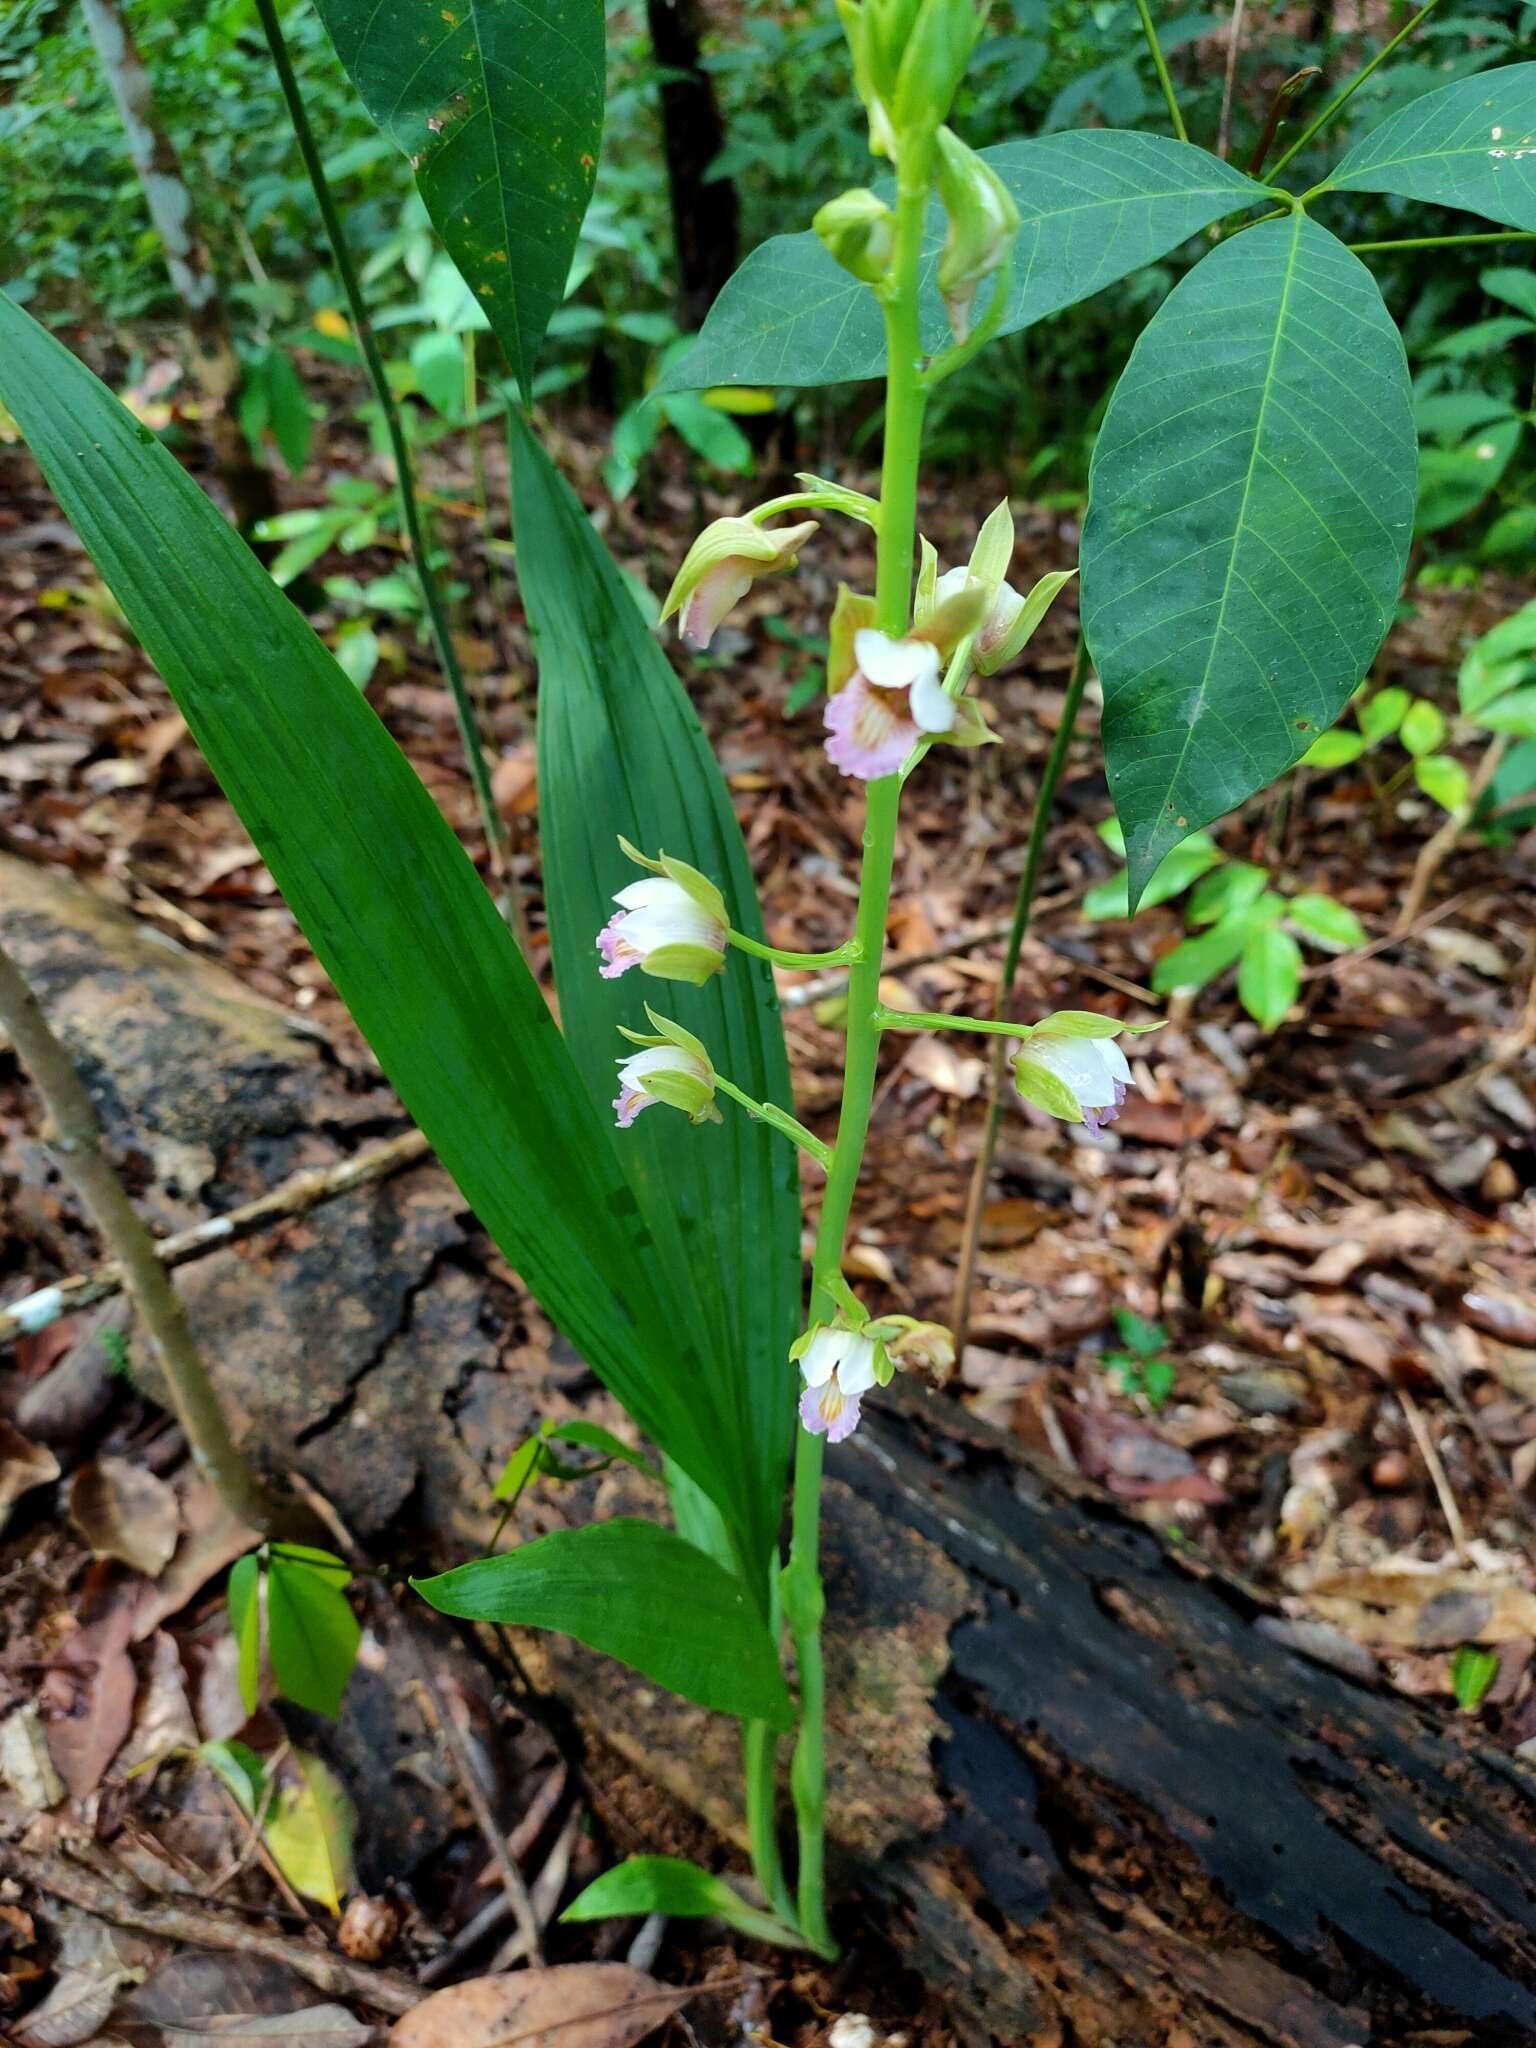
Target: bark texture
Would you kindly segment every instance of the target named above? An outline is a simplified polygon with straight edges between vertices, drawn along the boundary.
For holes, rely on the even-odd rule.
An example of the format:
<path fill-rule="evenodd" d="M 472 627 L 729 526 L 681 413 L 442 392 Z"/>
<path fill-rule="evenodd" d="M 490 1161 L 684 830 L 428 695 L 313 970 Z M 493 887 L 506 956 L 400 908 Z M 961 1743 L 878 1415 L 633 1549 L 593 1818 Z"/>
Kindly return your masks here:
<path fill-rule="evenodd" d="M 655 61 L 668 75 L 660 90 L 664 138 L 684 326 L 696 329 L 737 265 L 739 253 L 739 209 L 735 185 L 729 178 L 708 178 L 709 167 L 725 146 L 726 136 L 711 77 L 701 62 L 704 19 L 700 0 L 647 0 L 647 19 Z"/>
<path fill-rule="evenodd" d="M 1438 2043 L 1494 2048 L 1536 2039 L 1536 1780 L 1467 1730 L 1297 1656 L 1273 1636 L 1264 1598 L 1129 1521 L 1092 1489 L 1035 1460 L 943 1399 L 882 1408 L 828 1464 L 829 1744 L 839 1931 L 853 1940 L 882 1934 L 951 2030 L 971 2048 L 1338 2048 Z M 620 1420 L 593 1379 L 486 1254 L 447 1179 L 424 1164 L 187 1269 L 192 1316 L 250 1450 L 297 1463 L 371 1540 L 443 1564 L 484 1546 L 494 1473 L 541 1413 Z M 366 1071 L 351 1075 L 205 962 L 177 952 L 77 886 L 0 859 L 0 938 L 21 956 L 89 1068 L 101 1112 L 177 1128 L 178 1157 L 207 1160 L 193 1202 L 244 1199 L 253 1181 L 377 1133 L 392 1104 Z M 561 1639 L 542 1635 L 523 1646 L 591 1735 L 739 1842 L 736 1730 Z M 526 1533 L 626 1507 L 655 1508 L 628 1473 L 530 1497 Z M 176 1074 L 137 1053 L 157 1003 Z M 118 1040 L 99 1008 L 107 990 L 140 1022 Z M 244 1084 L 256 1056 L 265 1082 L 259 1099 Z"/>

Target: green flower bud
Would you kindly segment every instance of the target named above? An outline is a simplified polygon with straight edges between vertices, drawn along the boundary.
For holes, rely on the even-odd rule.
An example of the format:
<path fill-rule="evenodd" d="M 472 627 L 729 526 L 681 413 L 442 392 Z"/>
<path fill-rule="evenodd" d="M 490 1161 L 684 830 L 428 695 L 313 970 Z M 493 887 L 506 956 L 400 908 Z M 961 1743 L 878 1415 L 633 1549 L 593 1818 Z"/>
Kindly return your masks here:
<path fill-rule="evenodd" d="M 899 71 L 888 103 L 898 136 L 910 130 L 933 130 L 945 121 L 985 23 L 985 8 L 978 9 L 971 0 L 923 0 L 905 40 Z"/>
<path fill-rule="evenodd" d="M 1005 186 L 987 164 L 946 127 L 938 131 L 938 186 L 950 222 L 938 269 L 938 282 L 957 341 L 964 341 L 970 330 L 971 312 L 979 284 L 1003 262 L 1020 223 L 1017 207 Z"/>
<path fill-rule="evenodd" d="M 868 189 L 853 189 L 824 204 L 813 217 L 813 228 L 836 261 L 855 278 L 872 285 L 886 274 L 894 249 L 894 217 L 889 207 Z"/>

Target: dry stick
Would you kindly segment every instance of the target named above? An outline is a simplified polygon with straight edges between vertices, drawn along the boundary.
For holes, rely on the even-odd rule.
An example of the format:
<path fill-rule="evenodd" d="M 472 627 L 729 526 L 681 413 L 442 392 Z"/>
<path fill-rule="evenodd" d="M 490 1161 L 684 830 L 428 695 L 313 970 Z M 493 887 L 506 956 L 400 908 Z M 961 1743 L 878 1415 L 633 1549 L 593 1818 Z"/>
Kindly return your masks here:
<path fill-rule="evenodd" d="M 389 438 L 402 517 L 412 562 L 419 580 L 433 641 L 452 698 L 466 764 L 474 790 L 493 870 L 501 889 L 500 906 L 526 957 L 530 950 L 524 907 L 511 865 L 509 836 L 496 802 L 473 703 L 458 659 L 437 579 L 430 562 L 401 416 L 389 384 L 347 240 L 292 66 L 274 0 L 255 0 L 295 136 L 345 294 L 366 373 Z"/>
<path fill-rule="evenodd" d="M 1393 932 L 1394 937 L 1403 937 L 1420 915 L 1426 895 L 1435 875 L 1454 849 L 1476 809 L 1479 800 L 1491 782 L 1504 753 L 1506 738 L 1500 733 L 1489 745 L 1469 786 L 1466 801 L 1451 814 L 1421 848 L 1415 864 L 1409 887 Z"/>
<path fill-rule="evenodd" d="M 1029 920 L 1056 790 L 1066 763 L 1090 668 L 1085 641 L 1080 630 L 1074 663 L 1052 746 L 1040 783 L 999 988 L 991 1012 L 995 1019 L 1003 1018 L 1011 1000 Z M 986 1115 L 981 1143 L 973 1171 L 950 1315 L 957 1353 L 963 1351 L 983 1219 L 1000 1125 L 1008 1040 L 999 1035 L 992 1046 Z"/>
<path fill-rule="evenodd" d="M 1413 1437 L 1426 1466 L 1444 1516 L 1458 1562 L 1464 1567 L 1471 1563 L 1464 1523 L 1441 1459 L 1421 1412 L 1409 1392 L 1401 1387 L 1395 1390 Z"/>
<path fill-rule="evenodd" d="M 334 1997 L 352 1998 L 376 2011 L 402 2016 L 422 2001 L 418 1985 L 396 1972 L 360 1966 L 302 1940 L 253 1928 L 232 1916 L 198 1904 L 148 1897 L 126 1870 L 121 1884 L 86 1871 L 57 1854 L 33 1854 L 0 1841 L 0 1874 L 67 1902 L 106 1922 L 209 1950 L 249 1954 L 284 1965 L 312 1985 Z"/>
<path fill-rule="evenodd" d="M 419 1974 L 423 1986 L 436 1985 L 452 1975 L 466 1956 L 510 1917 L 510 1906 L 504 1891 L 498 1891 L 454 1936 L 446 1948 L 426 1963 Z M 563 1798 L 570 1774 L 564 1760 L 557 1762 L 507 1839 L 509 1851 L 519 1864 L 533 1849 L 542 1831 Z M 536 1877 L 530 1900 L 540 1883 Z"/>
<path fill-rule="evenodd" d="M 247 1525 L 271 1534 L 285 1521 L 285 1511 L 259 1482 L 236 1448 L 179 1296 L 148 1228 L 136 1210 L 106 1154 L 95 1110 L 66 1050 L 51 1029 L 29 985 L 4 948 L 0 946 L 0 1024 L 35 1085 L 46 1110 L 45 1142 L 117 1261 L 126 1288 L 144 1324 L 165 1378 L 171 1402 L 197 1463 L 228 1510 Z"/>
<path fill-rule="evenodd" d="M 247 1237 L 264 1227 L 305 1213 L 359 1187 L 390 1176 L 430 1154 L 426 1137 L 414 1129 L 327 1169 L 304 1169 L 265 1194 L 232 1210 L 155 1241 L 154 1250 L 165 1268 L 174 1269 Z M 121 1266 L 109 1262 L 41 1289 L 0 1309 L 0 1345 L 38 1332 L 65 1315 L 121 1292 L 124 1282 Z"/>
<path fill-rule="evenodd" d="M 1228 42 L 1223 90 L 1218 129 L 1217 154 L 1224 162 L 1228 159 L 1230 148 L 1232 111 L 1237 60 L 1244 22 L 1245 0 L 1233 0 Z"/>
<path fill-rule="evenodd" d="M 422 1648 L 408 1614 L 396 1606 L 385 1586 L 372 1576 L 368 1560 L 333 1506 L 300 1475 L 296 1483 L 316 1515 L 327 1526 L 341 1554 L 359 1575 L 366 1597 L 371 1598 L 421 1689 L 429 1720 L 434 1721 L 478 1826 L 490 1850 L 525 1952 L 535 1964 L 541 1961 L 540 1926 L 526 1884 L 508 1848 L 507 1839 L 494 1814 L 465 1739 L 443 1695 L 429 1656 Z"/>

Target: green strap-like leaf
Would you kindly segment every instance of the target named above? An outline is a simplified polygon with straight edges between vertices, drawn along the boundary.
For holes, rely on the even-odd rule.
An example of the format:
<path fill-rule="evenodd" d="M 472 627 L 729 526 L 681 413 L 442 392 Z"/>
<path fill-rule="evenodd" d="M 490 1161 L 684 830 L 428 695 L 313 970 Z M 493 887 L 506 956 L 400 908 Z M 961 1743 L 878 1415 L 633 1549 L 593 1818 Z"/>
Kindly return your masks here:
<path fill-rule="evenodd" d="M 479 1559 L 413 1586 L 439 1611 L 472 1620 L 558 1630 L 630 1666 L 682 1696 L 719 1711 L 785 1728 L 792 1715 L 773 1640 L 738 1579 L 672 1531 L 645 1521 L 622 1518 L 547 1535 L 510 1552 Z"/>
<path fill-rule="evenodd" d="M 578 232 L 592 189 L 603 126 L 606 21 L 599 0 L 323 0 L 317 10 L 371 118 L 410 158 L 423 200 L 445 245 L 482 308 L 525 391 L 550 316 L 562 298 Z"/>
<path fill-rule="evenodd" d="M 731 1476 L 689 1409 L 669 1391 L 678 1378 L 694 1381 L 708 1368 L 670 1302 L 625 1168 L 537 988 L 482 884 L 418 777 L 353 685 L 219 514 L 163 448 L 60 343 L 0 294 L 0 388 L 77 532 L 161 675 L 297 919 L 387 1074 L 479 1217 L 558 1325 L 639 1422 L 731 1515 Z"/>
<path fill-rule="evenodd" d="M 659 1912 L 675 1918 L 716 1917 L 752 1938 L 794 1947 L 806 1946 L 802 1937 L 767 1913 L 749 1906 L 726 1880 L 685 1859 L 668 1856 L 633 1856 L 599 1875 L 559 1917 L 564 1924 Z"/>
<path fill-rule="evenodd" d="M 1081 555 L 1084 628 L 1105 689 L 1104 735 L 1110 788 L 1126 835 L 1133 906 L 1163 855 L 1191 831 L 1224 814 L 1292 765 L 1343 708 L 1385 636 L 1405 565 L 1413 515 L 1416 450 L 1404 348 L 1368 270 L 1329 233 L 1300 214 L 1234 234 L 1177 286 L 1142 335 L 1114 394 L 1095 451 Z"/>
<path fill-rule="evenodd" d="M 1162 256 L 1208 224 L 1265 197 L 1262 187 L 1207 152 L 1160 136 L 1109 130 L 1084 130 L 994 146 L 980 152 L 1009 190 L 1021 214 L 1010 295 L 999 333 L 1018 331 L 1090 295 Z M 813 232 L 773 238 L 751 254 L 712 306 L 695 348 L 662 380 L 661 390 L 741 383 L 804 387 L 878 377 L 885 370 L 881 310 L 869 289 L 840 268 Z M 936 352 L 951 338 L 934 279 L 946 224 L 935 202 L 925 246 L 922 332 L 925 349 Z"/>
<path fill-rule="evenodd" d="M 534 632 L 539 668 L 538 740 L 544 882 L 555 972 L 568 1044 L 603 1114 L 611 1119 L 618 1058 L 632 1050 L 617 1027 L 645 1029 L 648 1002 L 702 1038 L 718 1070 L 757 1099 L 791 1105 L 790 1080 L 771 967 L 734 949 L 724 971 L 699 988 L 655 980 L 636 968 L 617 981 L 600 978 L 596 934 L 615 912 L 614 895 L 643 876 L 618 845 L 619 834 L 653 857 L 663 851 L 700 869 L 722 889 L 733 926 L 761 939 L 762 927 L 748 856 L 726 785 L 692 706 L 584 511 L 523 422 L 512 428 L 512 491 L 519 582 Z M 795 1376 L 787 1358 L 800 1310 L 800 1207 L 794 1147 L 727 1102 L 722 1124 L 695 1127 L 664 1105 L 648 1109 L 620 1138 L 657 1245 L 685 1274 L 701 1315 L 710 1362 L 703 1377 L 677 1381 L 670 1397 L 706 1413 L 756 1534 L 753 1555 L 765 1558 L 778 1530 L 793 1419 Z"/>
<path fill-rule="evenodd" d="M 1323 189 L 1388 193 L 1471 211 L 1520 230 L 1536 231 L 1536 63 L 1524 63 L 1486 71 L 1438 88 L 1402 108 L 1354 145 L 1327 179 Z"/>

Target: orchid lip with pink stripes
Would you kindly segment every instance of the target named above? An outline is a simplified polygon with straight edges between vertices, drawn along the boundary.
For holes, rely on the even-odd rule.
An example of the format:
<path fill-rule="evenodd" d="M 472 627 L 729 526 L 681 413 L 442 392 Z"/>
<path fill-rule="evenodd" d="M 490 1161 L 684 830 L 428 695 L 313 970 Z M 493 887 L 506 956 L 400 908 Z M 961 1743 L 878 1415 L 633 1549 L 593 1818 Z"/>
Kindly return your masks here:
<path fill-rule="evenodd" d="M 877 1383 L 875 1341 L 857 1331 L 828 1325 L 813 1332 L 799 1360 L 805 1385 L 800 1404 L 801 1422 L 813 1434 L 825 1434 L 831 1443 L 838 1443 L 851 1434 L 859 1422 L 862 1396 Z"/>
<path fill-rule="evenodd" d="M 871 627 L 854 635 L 855 672 L 829 702 L 824 713 L 827 757 L 846 775 L 869 781 L 897 772 L 921 737 L 951 731 L 957 716 L 955 703 L 942 689 L 939 652 L 929 641 L 894 638 Z"/>

